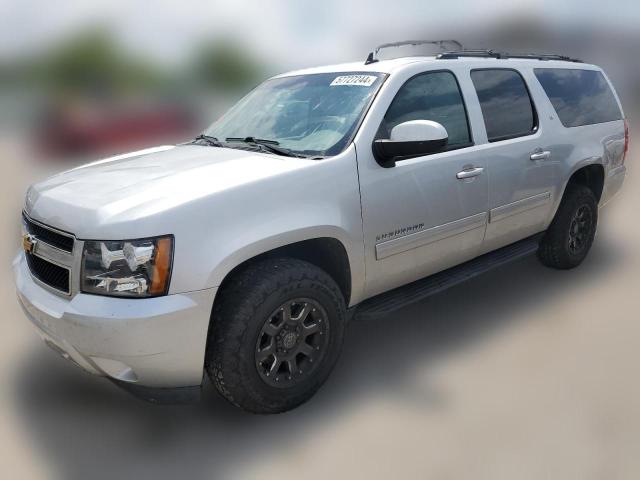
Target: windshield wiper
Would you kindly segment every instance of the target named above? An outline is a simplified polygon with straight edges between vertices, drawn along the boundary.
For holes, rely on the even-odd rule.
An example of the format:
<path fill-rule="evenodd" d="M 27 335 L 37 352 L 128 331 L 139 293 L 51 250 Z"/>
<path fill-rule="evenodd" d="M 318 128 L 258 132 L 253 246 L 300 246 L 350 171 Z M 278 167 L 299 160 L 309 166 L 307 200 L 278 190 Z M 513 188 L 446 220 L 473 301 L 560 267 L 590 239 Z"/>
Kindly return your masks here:
<path fill-rule="evenodd" d="M 231 141 L 249 143 L 263 144 L 274 145 L 279 145 L 279 142 L 275 140 L 264 139 L 258 138 L 251 136 L 245 137 L 230 137 L 226 138 L 226 141 Z"/>
<path fill-rule="evenodd" d="M 250 136 L 246 137 L 229 137 L 225 139 L 228 142 L 239 142 L 256 145 L 264 151 L 284 156 L 302 158 L 306 158 L 305 156 L 296 154 L 292 150 L 279 146 L 279 141 L 265 139 L 261 139 Z"/>
<path fill-rule="evenodd" d="M 192 143 L 196 143 L 202 141 L 206 143 L 206 145 L 216 147 L 221 147 L 223 146 L 221 142 L 215 137 L 204 134 L 201 134 L 196 137 L 195 138 Z"/>

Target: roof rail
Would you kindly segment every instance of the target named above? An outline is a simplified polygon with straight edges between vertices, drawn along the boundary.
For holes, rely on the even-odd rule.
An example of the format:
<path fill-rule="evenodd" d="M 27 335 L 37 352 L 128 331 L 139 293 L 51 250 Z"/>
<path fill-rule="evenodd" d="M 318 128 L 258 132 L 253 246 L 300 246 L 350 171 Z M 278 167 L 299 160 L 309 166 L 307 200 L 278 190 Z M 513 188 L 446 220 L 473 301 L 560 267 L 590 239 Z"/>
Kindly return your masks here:
<path fill-rule="evenodd" d="M 453 48 L 457 51 L 463 51 L 463 46 L 458 40 L 409 40 L 398 42 L 383 44 L 376 47 L 374 51 L 370 52 L 365 62 L 365 65 L 371 64 L 379 61 L 377 57 L 381 49 L 392 48 L 410 45 L 412 46 L 423 45 L 436 45 L 443 51 L 449 48 Z"/>
<path fill-rule="evenodd" d="M 513 54 L 505 52 L 499 52 L 492 50 L 479 49 L 477 50 L 464 50 L 460 50 L 443 52 L 436 56 L 437 59 L 457 59 L 461 57 L 489 58 L 502 59 L 522 59 L 545 60 L 555 60 L 582 63 L 582 60 L 566 56 L 553 54 L 535 54 L 531 53 L 527 54 Z"/>

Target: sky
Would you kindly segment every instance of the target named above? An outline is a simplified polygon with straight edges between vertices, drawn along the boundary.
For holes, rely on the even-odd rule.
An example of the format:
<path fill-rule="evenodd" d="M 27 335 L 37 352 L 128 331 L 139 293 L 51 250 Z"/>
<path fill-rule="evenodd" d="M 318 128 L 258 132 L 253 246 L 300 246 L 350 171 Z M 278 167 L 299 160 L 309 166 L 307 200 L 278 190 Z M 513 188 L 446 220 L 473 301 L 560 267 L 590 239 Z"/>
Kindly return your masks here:
<path fill-rule="evenodd" d="M 628 0 L 610 1 L 511 0 L 475 1 L 432 0 L 428 1 L 404 0 L 385 1 L 375 0 L 326 0 L 318 1 L 296 0 L 238 0 L 234 1 L 160 0 L 141 2 L 134 0 L 101 0 L 53 3 L 45 0 L 0 1 L 0 58 L 18 58 L 38 51 L 79 31 L 99 26 L 106 27 L 129 50 L 169 64 L 180 64 L 195 46 L 207 40 L 230 39 L 263 57 L 277 59 L 279 65 L 299 66 L 351 60 L 362 57 L 377 44 L 409 38 L 440 38 L 471 29 L 482 30 L 518 17 L 560 28 L 566 25 L 583 25 L 594 28 L 636 29 L 640 18 L 640 3 Z"/>

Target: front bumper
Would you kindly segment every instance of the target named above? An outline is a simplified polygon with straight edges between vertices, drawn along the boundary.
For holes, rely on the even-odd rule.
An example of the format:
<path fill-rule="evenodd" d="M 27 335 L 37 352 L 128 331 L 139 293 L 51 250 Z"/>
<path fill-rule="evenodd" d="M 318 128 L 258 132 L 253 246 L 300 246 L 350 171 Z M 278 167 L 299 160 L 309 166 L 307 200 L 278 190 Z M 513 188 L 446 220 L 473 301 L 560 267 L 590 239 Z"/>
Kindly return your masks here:
<path fill-rule="evenodd" d="M 199 386 L 202 382 L 207 334 L 212 305 L 217 288 L 147 299 L 124 299 L 78 293 L 71 298 L 63 298 L 37 285 L 29 272 L 24 253 L 20 253 L 13 262 L 13 267 L 18 300 L 26 315 L 37 328 L 39 333 L 46 343 L 59 353 L 90 373 L 106 376 L 118 382 L 142 387 L 169 388 Z"/>

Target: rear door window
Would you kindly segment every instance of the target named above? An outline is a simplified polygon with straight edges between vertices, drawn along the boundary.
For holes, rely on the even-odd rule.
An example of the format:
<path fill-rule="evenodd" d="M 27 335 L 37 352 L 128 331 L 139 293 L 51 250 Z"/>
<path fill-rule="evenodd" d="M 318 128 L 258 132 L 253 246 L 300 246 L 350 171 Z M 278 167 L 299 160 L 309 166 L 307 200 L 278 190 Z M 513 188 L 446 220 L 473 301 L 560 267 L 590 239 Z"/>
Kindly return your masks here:
<path fill-rule="evenodd" d="M 621 119 L 622 115 L 618 103 L 608 83 L 601 72 L 593 70 L 569 69 L 558 69 L 540 68 L 533 71 L 550 100 L 560 120 L 565 127 L 572 127 L 607 122 Z"/>
<path fill-rule="evenodd" d="M 517 71 L 509 69 L 483 69 L 471 71 L 471 77 L 479 99 L 489 142 L 493 142 L 531 134 L 537 130 L 537 118 L 534 106 L 523 78 Z"/>

